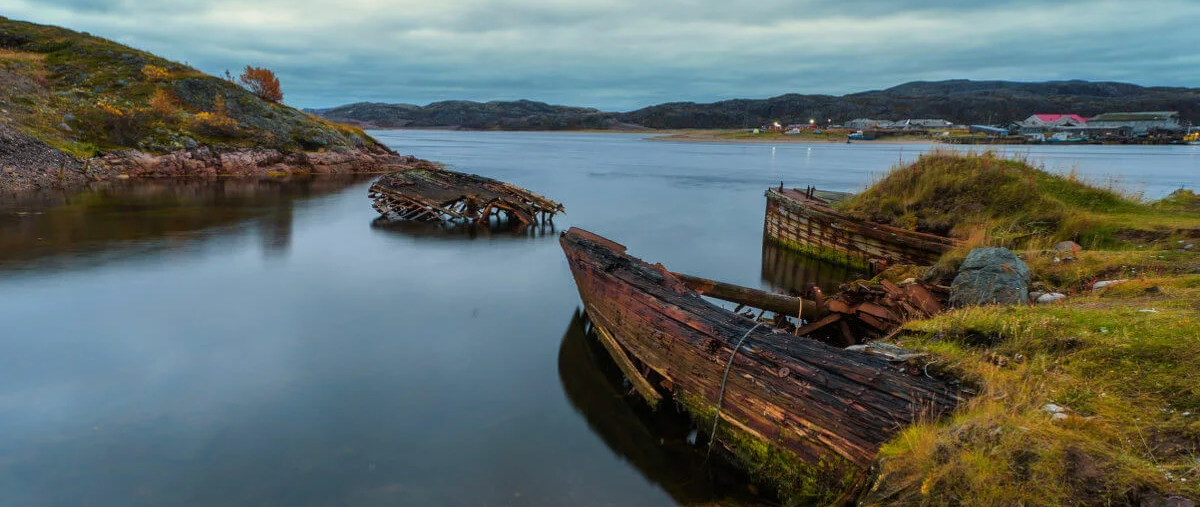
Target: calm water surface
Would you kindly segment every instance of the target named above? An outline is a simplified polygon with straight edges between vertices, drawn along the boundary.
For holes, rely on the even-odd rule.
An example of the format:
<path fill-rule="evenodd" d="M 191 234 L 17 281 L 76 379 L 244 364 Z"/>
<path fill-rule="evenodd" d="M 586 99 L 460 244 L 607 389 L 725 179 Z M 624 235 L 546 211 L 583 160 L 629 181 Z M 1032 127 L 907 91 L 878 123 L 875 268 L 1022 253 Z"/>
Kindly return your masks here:
<path fill-rule="evenodd" d="M 456 234 L 422 227 L 379 225 L 366 197 L 367 179 L 284 183 L 223 181 L 132 184 L 80 195 L 28 194 L 0 199 L 0 493 L 0 507 L 80 506 L 639 506 L 694 505 L 744 492 L 700 462 L 685 433 L 626 402 L 617 375 L 584 335 L 577 293 L 553 232 Z M 853 191 L 897 161 L 910 159 L 927 147 L 911 145 L 756 145 L 659 143 L 626 135 L 427 132 L 376 132 L 378 137 L 398 150 L 529 187 L 566 204 L 557 229 L 578 225 L 625 243 L 632 253 L 674 269 L 748 285 L 792 289 L 851 275 L 761 246 L 762 190 L 778 183 Z M 1012 150 L 1059 170 L 1120 179 L 1152 196 L 1197 183 L 1198 147 L 1072 147 Z"/>

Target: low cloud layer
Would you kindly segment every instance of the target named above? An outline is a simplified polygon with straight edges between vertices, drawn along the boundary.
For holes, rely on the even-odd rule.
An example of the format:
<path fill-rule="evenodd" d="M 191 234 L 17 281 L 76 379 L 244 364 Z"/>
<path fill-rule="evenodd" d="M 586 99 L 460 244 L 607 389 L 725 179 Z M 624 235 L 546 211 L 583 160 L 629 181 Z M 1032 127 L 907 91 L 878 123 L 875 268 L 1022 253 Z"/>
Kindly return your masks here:
<path fill-rule="evenodd" d="M 1079 79 L 1123 81 L 1149 85 L 1200 86 L 1200 49 L 1196 45 L 1195 27 L 1200 25 L 1200 5 L 1193 0 L 1051 0 L 998 0 L 974 3 L 946 0 L 862 0 L 851 2 L 760 0 L 752 3 L 711 0 L 572 0 L 399 0 L 0 0 L 0 15 L 86 31 L 187 63 L 215 75 L 250 64 L 272 68 L 281 76 L 287 103 L 305 108 L 359 101 L 426 103 L 445 99 L 504 100 L 523 98 L 622 111 L 665 101 L 702 101 L 796 93 L 839 94 L 886 87 L 908 81 L 959 78 L 1025 80 Z"/>

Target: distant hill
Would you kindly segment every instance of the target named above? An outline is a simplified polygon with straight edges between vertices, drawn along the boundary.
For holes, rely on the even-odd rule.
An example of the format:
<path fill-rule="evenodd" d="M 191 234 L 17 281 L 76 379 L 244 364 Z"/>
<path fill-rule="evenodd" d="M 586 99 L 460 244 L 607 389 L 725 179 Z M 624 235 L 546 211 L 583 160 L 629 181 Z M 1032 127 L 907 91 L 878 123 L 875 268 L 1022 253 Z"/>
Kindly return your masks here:
<path fill-rule="evenodd" d="M 530 100 L 479 102 L 455 100 L 434 103 L 424 106 L 408 104 L 358 103 L 325 109 L 310 109 L 306 111 L 334 121 L 364 126 L 385 128 L 452 127 L 471 129 L 532 130 L 604 129 L 627 128 L 614 115 L 590 108 L 551 105 Z"/>
<path fill-rule="evenodd" d="M 63 28 L 8 19 L 0 16 L 0 189 L 19 189 L 80 184 L 112 177 L 289 173 L 297 171 L 336 172 L 379 170 L 378 163 L 396 159 L 395 154 L 356 128 L 335 123 L 281 104 L 265 101 L 232 81 L 205 74 L 195 69 L 109 40 Z"/>
<path fill-rule="evenodd" d="M 914 118 L 942 118 L 961 124 L 1004 123 L 1023 119 L 1034 113 L 1075 113 L 1090 116 L 1109 111 L 1175 110 L 1192 123 L 1200 123 L 1200 88 L 1146 87 L 1124 83 L 1075 81 L 1025 82 L 951 80 L 934 82 L 913 82 L 882 90 L 861 92 L 842 96 L 789 94 L 766 99 L 738 99 L 709 103 L 678 102 L 661 104 L 627 112 L 603 112 L 593 109 L 556 106 L 531 101 L 478 103 L 465 101 L 438 102 L 427 106 L 374 104 L 354 104 L 315 112 L 329 119 L 369 127 L 448 127 L 473 129 L 544 130 L 611 128 L 643 128 L 663 129 L 752 127 L 776 121 L 787 123 L 806 123 L 810 120 L 842 122 L 857 118 L 897 119 Z"/>

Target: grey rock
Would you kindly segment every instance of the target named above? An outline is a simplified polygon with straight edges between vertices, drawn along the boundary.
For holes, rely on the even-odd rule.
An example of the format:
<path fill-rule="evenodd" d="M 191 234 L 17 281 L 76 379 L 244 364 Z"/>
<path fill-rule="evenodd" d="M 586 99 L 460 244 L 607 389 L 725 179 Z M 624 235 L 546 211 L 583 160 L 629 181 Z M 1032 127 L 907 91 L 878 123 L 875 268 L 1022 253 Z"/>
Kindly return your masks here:
<path fill-rule="evenodd" d="M 1195 507 L 1196 505 L 1193 500 L 1178 496 L 1171 496 L 1166 499 L 1165 507 Z"/>
<path fill-rule="evenodd" d="M 1029 287 L 1032 276 L 1030 268 L 1012 252 L 1005 248 L 976 248 L 971 251 L 960 267 L 957 275 L 952 282 L 950 304 L 957 307 L 976 305 L 999 304 L 1026 304 L 1029 300 Z"/>
<path fill-rule="evenodd" d="M 1066 299 L 1066 295 L 1059 293 L 1046 293 L 1038 296 L 1035 300 L 1038 304 L 1048 304 L 1057 303 L 1062 301 Z"/>
<path fill-rule="evenodd" d="M 1194 501 L 1190 499 L 1175 495 L 1171 495 L 1164 498 L 1160 493 L 1153 492 L 1148 494 L 1144 494 L 1139 503 L 1139 507 L 1195 507 L 1196 505 Z"/>
<path fill-rule="evenodd" d="M 195 150 L 198 146 L 198 142 L 194 139 L 186 136 L 183 140 L 183 145 L 185 149 L 190 150 Z"/>
<path fill-rule="evenodd" d="M 1097 290 L 1101 289 L 1115 285 L 1127 282 L 1129 279 L 1118 279 L 1114 280 L 1108 280 L 1095 282 L 1092 287 L 1092 290 Z"/>
<path fill-rule="evenodd" d="M 64 123 L 68 123 L 73 122 L 77 119 L 75 115 L 70 113 L 66 113 L 65 115 L 64 113 L 62 120 Z"/>
<path fill-rule="evenodd" d="M 1081 251 L 1082 247 L 1078 244 L 1073 241 L 1063 241 L 1056 244 L 1053 248 L 1056 251 L 1068 253 L 1075 254 Z"/>
<path fill-rule="evenodd" d="M 1054 420 L 1063 420 L 1068 418 L 1068 409 L 1053 403 L 1047 403 L 1041 407 L 1042 410 L 1050 414 Z"/>
<path fill-rule="evenodd" d="M 59 130 L 66 132 L 72 132 L 72 130 L 70 126 L 65 123 L 61 123 L 56 126 Z"/>

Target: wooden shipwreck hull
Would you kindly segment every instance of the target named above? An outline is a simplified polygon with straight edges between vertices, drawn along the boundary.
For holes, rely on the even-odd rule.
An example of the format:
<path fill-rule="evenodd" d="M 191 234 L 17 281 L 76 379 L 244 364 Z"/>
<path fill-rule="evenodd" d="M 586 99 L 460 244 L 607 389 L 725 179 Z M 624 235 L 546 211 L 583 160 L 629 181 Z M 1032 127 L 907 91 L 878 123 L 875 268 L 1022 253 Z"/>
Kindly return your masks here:
<path fill-rule="evenodd" d="M 785 189 L 781 187 L 766 190 L 767 201 L 764 225 L 764 237 L 785 247 L 851 266 L 862 268 L 901 264 L 930 265 L 945 252 L 957 246 L 956 240 L 931 234 L 920 233 L 886 225 L 855 219 L 835 211 L 819 190 Z"/>
<path fill-rule="evenodd" d="M 765 326 L 706 301 L 679 278 L 660 265 L 650 265 L 626 254 L 623 246 L 588 232 L 572 228 L 559 238 L 587 311 L 600 337 L 639 391 L 666 386 L 692 412 L 705 417 L 719 416 L 722 426 L 740 436 L 747 435 L 791 452 L 802 464 L 842 470 L 864 470 L 872 463 L 882 443 L 913 421 L 934 418 L 954 407 L 959 399 L 950 384 L 915 371 L 907 365 L 864 353 L 840 349 Z M 723 375 L 728 363 L 730 372 L 723 386 Z"/>
<path fill-rule="evenodd" d="M 503 215 L 511 222 L 529 225 L 551 221 L 554 215 L 565 210 L 562 205 L 526 189 L 486 177 L 441 169 L 420 168 L 400 171 L 385 175 L 370 186 L 369 195 L 374 201 L 373 207 L 386 218 L 397 220 L 452 221 L 485 223 L 495 216 Z"/>

